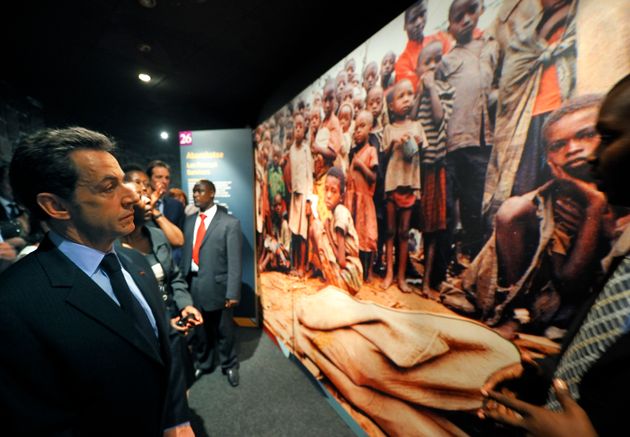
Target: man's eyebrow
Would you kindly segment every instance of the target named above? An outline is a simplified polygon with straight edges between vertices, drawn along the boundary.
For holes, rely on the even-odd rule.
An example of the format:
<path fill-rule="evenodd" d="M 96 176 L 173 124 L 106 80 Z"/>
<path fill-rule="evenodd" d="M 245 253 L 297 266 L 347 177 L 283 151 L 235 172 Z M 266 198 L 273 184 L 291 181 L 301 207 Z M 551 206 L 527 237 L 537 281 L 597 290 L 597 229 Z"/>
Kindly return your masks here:
<path fill-rule="evenodd" d="M 564 146 L 567 142 L 567 140 L 563 139 L 559 139 L 549 143 L 548 148 L 548 149 L 552 149 Z"/>
<path fill-rule="evenodd" d="M 597 130 L 595 125 L 589 125 L 583 127 L 576 132 L 576 135 L 582 135 L 586 133 L 593 133 L 593 132 L 597 133 Z"/>
<path fill-rule="evenodd" d="M 119 177 L 112 175 L 105 175 L 98 183 L 98 185 L 104 184 L 110 182 L 119 182 L 121 179 Z"/>

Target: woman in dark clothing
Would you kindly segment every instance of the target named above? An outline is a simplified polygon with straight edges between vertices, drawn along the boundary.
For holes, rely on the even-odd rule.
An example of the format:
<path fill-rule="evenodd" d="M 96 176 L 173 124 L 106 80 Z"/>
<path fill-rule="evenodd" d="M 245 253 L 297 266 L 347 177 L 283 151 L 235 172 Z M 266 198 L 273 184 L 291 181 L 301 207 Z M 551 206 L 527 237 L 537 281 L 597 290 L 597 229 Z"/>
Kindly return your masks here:
<path fill-rule="evenodd" d="M 167 311 L 171 328 L 170 335 L 171 352 L 173 357 L 172 370 L 173 392 L 174 396 L 172 400 L 175 407 L 175 411 L 181 420 L 189 420 L 188 406 L 184 394 L 194 380 L 192 364 L 183 336 L 187 334 L 189 328 L 203 323 L 202 315 L 193 305 L 192 298 L 188 290 L 187 284 L 178 267 L 173 260 L 171 247 L 162 231 L 158 228 L 145 225 L 150 219 L 149 201 L 145 188 L 138 184 L 132 183 L 140 198 L 139 202 L 134 205 L 134 231 L 121 239 L 117 244 L 123 248 L 134 249 L 142 254 L 151 266 L 160 288 Z"/>

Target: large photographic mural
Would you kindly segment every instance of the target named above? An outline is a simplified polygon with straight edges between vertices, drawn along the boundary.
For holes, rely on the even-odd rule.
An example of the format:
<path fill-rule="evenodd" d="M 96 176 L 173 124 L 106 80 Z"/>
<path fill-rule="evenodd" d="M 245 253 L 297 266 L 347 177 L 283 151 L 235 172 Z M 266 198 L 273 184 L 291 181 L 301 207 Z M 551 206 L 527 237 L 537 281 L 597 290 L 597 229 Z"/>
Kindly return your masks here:
<path fill-rule="evenodd" d="M 480 386 L 496 371 L 525 359 L 539 358 L 558 352 L 563 335 L 578 306 L 588 298 L 592 282 L 602 274 L 601 261 L 630 216 L 626 210 L 588 208 L 600 193 L 591 179 L 586 159 L 600 141 L 594 127 L 601 95 L 630 70 L 630 34 L 626 28 L 630 13 L 624 2 L 520 0 L 514 1 L 457 0 L 450 2 L 427 1 L 415 3 L 255 129 L 256 213 L 258 284 L 265 326 L 324 386 L 368 435 L 488 435 L 494 425 L 480 422 L 473 413 L 481 404 Z M 618 32 L 601 32 L 603 24 Z"/>

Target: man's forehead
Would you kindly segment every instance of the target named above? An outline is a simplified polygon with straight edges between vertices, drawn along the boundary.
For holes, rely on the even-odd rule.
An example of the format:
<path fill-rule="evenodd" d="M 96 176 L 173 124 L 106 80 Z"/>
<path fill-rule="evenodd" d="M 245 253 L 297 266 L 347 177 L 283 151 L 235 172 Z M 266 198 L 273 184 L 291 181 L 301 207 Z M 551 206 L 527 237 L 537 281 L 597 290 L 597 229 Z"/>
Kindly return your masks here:
<path fill-rule="evenodd" d="M 455 1 L 452 7 L 453 11 L 453 15 L 464 10 L 473 5 L 477 6 L 480 3 L 476 0 L 455 0 Z"/>
<path fill-rule="evenodd" d="M 572 131 L 578 131 L 582 128 L 596 125 L 598 114 L 598 108 L 595 106 L 580 109 L 576 111 L 566 114 L 549 127 L 548 133 L 551 137 L 554 133 L 558 134 L 562 130 L 570 129 Z"/>
<path fill-rule="evenodd" d="M 158 176 L 161 176 L 166 173 L 167 175 L 171 173 L 170 172 L 168 168 L 161 166 L 156 166 L 153 170 L 153 174 L 156 175 L 158 175 L 155 173 L 162 173 Z"/>
<path fill-rule="evenodd" d="M 100 150 L 76 150 L 69 155 L 76 167 L 79 179 L 85 181 L 97 182 L 108 177 L 122 178 L 123 173 L 118 162 L 113 155 L 108 152 Z"/>
<path fill-rule="evenodd" d="M 408 9 L 407 21 L 411 21 L 415 19 L 417 17 L 422 15 L 426 15 L 427 9 L 425 2 L 422 2 L 422 3 L 414 5 Z"/>
<path fill-rule="evenodd" d="M 378 87 L 373 87 L 368 93 L 368 99 L 371 100 L 378 98 L 382 98 L 383 92 L 382 88 Z"/>

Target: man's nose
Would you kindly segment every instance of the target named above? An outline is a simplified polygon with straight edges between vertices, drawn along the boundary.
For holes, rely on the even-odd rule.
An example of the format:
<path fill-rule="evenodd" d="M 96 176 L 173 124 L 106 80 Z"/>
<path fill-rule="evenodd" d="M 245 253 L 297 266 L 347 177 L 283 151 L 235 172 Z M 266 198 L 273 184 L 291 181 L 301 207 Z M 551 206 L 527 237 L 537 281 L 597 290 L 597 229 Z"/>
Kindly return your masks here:
<path fill-rule="evenodd" d="M 582 151 L 583 150 L 583 146 L 582 142 L 578 139 L 572 139 L 568 141 L 567 146 L 567 154 L 574 154 Z"/>
<path fill-rule="evenodd" d="M 125 205 L 128 205 L 138 203 L 140 199 L 140 195 L 136 192 L 136 190 L 123 184 L 122 189 L 124 190 L 123 197 L 123 201 Z"/>

